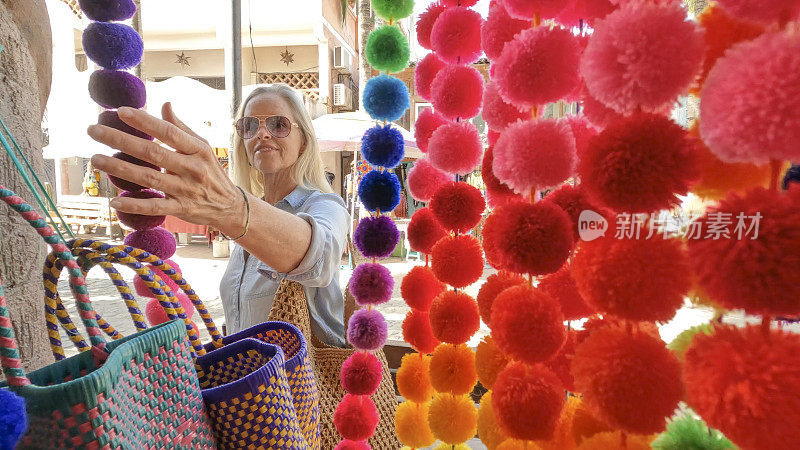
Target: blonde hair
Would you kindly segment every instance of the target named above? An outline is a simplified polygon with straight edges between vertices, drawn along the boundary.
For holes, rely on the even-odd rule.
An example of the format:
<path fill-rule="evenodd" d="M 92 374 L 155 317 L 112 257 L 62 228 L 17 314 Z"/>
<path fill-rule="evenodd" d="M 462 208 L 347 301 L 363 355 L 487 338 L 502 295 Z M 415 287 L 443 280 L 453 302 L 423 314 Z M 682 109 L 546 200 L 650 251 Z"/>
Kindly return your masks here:
<path fill-rule="evenodd" d="M 329 194 L 333 191 L 325 176 L 324 166 L 311 120 L 299 95 L 294 89 L 284 83 L 279 83 L 255 88 L 241 104 L 236 114 L 235 121 L 243 117 L 247 105 L 258 96 L 268 94 L 276 95 L 284 99 L 288 104 L 303 136 L 305 146 L 293 166 L 293 179 L 298 185 L 308 189 L 315 189 Z M 230 157 L 229 176 L 234 183 L 254 195 L 260 197 L 264 197 L 264 179 L 260 171 L 250 165 L 246 153 L 243 140 L 234 131 Z"/>

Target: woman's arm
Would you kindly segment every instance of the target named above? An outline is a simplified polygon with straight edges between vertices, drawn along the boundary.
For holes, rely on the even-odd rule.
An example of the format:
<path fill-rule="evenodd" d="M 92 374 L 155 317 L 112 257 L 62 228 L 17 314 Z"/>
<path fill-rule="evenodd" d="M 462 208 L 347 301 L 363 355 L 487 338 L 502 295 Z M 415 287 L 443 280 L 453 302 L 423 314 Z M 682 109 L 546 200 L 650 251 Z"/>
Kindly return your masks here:
<path fill-rule="evenodd" d="M 173 215 L 191 223 L 212 226 L 228 236 L 237 237 L 244 231 L 247 216 L 245 203 L 241 192 L 228 178 L 207 142 L 195 134 L 173 116 L 170 106 L 165 105 L 162 114 L 168 121 L 158 119 L 142 111 L 130 108 L 119 108 L 119 116 L 125 123 L 156 138 L 177 151 L 169 150 L 157 144 L 102 125 L 92 125 L 87 131 L 92 138 L 113 148 L 166 169 L 163 173 L 104 155 L 94 155 L 91 162 L 95 167 L 112 175 L 164 192 L 167 199 L 151 199 L 115 198 L 110 205 L 123 212 L 150 215 Z M 276 270 L 286 273 L 296 269 L 308 251 L 312 238 L 312 227 L 306 220 L 272 206 L 260 199 L 248 194 L 250 206 L 250 222 L 247 235 L 236 241 L 254 256 Z"/>

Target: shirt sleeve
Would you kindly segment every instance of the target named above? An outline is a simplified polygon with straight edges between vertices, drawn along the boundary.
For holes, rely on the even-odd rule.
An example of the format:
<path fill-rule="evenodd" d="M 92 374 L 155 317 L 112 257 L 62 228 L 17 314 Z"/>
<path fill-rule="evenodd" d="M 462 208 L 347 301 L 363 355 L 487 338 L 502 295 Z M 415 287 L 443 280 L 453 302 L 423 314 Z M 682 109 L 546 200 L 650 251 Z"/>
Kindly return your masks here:
<path fill-rule="evenodd" d="M 340 264 L 341 256 L 345 247 L 349 218 L 343 200 L 336 194 L 317 194 L 308 198 L 296 215 L 309 223 L 312 230 L 311 242 L 304 257 L 295 269 L 287 273 L 279 273 L 262 262 L 258 265 L 260 273 L 273 276 L 278 275 L 310 287 L 324 287 L 329 285 Z"/>

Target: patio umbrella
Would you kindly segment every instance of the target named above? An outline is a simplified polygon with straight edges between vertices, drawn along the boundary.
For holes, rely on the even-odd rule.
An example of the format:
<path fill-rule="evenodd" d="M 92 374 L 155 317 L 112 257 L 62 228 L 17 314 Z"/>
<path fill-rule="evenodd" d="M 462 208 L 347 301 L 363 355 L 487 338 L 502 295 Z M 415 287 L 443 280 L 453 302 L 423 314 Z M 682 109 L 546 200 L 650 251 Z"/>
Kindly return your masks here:
<path fill-rule="evenodd" d="M 356 151 L 360 150 L 362 136 L 369 129 L 380 123 L 372 119 L 364 112 L 348 112 L 320 116 L 312 121 L 320 148 L 321 152 L 334 151 Z M 417 147 L 416 142 L 412 133 L 393 123 L 392 127 L 400 131 L 404 137 L 406 157 L 413 158 L 420 158 L 424 155 Z"/>

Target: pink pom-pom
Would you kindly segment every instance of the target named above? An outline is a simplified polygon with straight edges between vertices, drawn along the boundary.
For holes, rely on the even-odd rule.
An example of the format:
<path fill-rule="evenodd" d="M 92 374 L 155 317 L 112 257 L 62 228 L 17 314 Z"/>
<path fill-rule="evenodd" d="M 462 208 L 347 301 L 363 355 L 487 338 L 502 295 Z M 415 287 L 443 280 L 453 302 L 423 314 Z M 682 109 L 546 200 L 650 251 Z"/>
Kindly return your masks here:
<path fill-rule="evenodd" d="M 415 88 L 418 95 L 424 99 L 430 100 L 431 92 L 431 84 L 441 69 L 445 67 L 445 63 L 440 60 L 435 53 L 429 53 L 417 64 L 414 70 L 415 84 Z"/>
<path fill-rule="evenodd" d="M 165 283 L 173 293 L 178 293 L 182 291 L 175 281 L 158 268 L 148 265 L 147 267 Z M 144 297 L 154 297 L 154 295 L 148 286 L 139 276 L 134 277 L 134 288 L 137 294 Z M 181 273 L 180 267 L 171 260 L 164 260 L 164 262 L 170 265 L 176 272 Z"/>
<path fill-rule="evenodd" d="M 447 7 L 438 17 L 432 28 L 430 37 L 432 48 L 440 59 L 451 64 L 470 64 L 476 61 L 481 54 L 481 27 L 483 20 L 479 13 L 471 9 L 461 6 Z"/>
<path fill-rule="evenodd" d="M 510 126 L 503 132 L 494 149 L 493 169 L 497 178 L 518 193 L 527 194 L 533 189 L 555 186 L 561 183 L 573 175 L 576 164 L 575 140 L 566 122 L 550 119 L 544 120 L 519 122 Z"/>
<path fill-rule="evenodd" d="M 440 0 L 440 3 L 447 7 L 453 7 L 457 6 L 464 7 L 470 7 L 475 5 L 479 0 Z"/>
<path fill-rule="evenodd" d="M 373 354 L 365 352 L 356 352 L 349 356 L 342 365 L 340 376 L 342 386 L 347 393 L 355 395 L 371 395 L 375 393 L 379 385 L 382 378 L 382 366 L 380 362 Z"/>
<path fill-rule="evenodd" d="M 567 3 L 565 0 L 500 0 L 505 7 L 512 16 L 521 19 L 532 20 L 537 13 L 543 18 L 554 18 L 563 10 Z"/>
<path fill-rule="evenodd" d="M 435 112 L 430 108 L 425 108 L 419 115 L 415 124 L 415 138 L 418 148 L 425 154 L 428 150 L 428 141 L 435 130 L 442 125 L 444 125 L 449 121 L 439 114 Z"/>
<path fill-rule="evenodd" d="M 493 147 L 496 143 L 500 136 L 499 132 L 495 130 L 489 129 L 487 133 L 488 146 Z"/>
<path fill-rule="evenodd" d="M 482 145 L 479 133 L 474 125 L 466 121 L 445 124 L 435 131 L 429 142 L 429 158 L 434 167 L 449 173 L 466 174 L 471 172 L 479 165 L 482 155 Z"/>
<path fill-rule="evenodd" d="M 481 168 L 482 179 L 484 183 L 485 187 L 487 203 L 493 208 L 504 205 L 513 201 L 522 200 L 522 197 L 514 192 L 509 186 L 503 183 L 494 175 L 493 168 L 493 147 L 489 146 L 485 152 Z"/>
<path fill-rule="evenodd" d="M 654 110 L 675 101 L 678 95 L 687 90 L 699 72 L 704 52 L 704 42 L 699 27 L 686 19 L 686 12 L 679 3 L 668 5 L 659 5 L 643 2 L 633 2 L 612 13 L 598 23 L 581 60 L 581 70 L 590 93 L 598 100 L 616 111 L 628 115 L 639 108 Z"/>
<path fill-rule="evenodd" d="M 359 305 L 370 305 L 381 304 L 387 302 L 391 299 L 394 283 L 390 270 L 386 267 L 380 264 L 368 263 L 364 263 L 355 268 L 351 277 L 349 285 L 349 290 Z"/>
<path fill-rule="evenodd" d="M 482 46 L 487 57 L 491 60 L 497 59 L 501 54 L 507 42 L 511 41 L 516 34 L 530 27 L 530 20 L 522 20 L 511 17 L 501 3 L 497 2 L 490 5 L 488 16 L 481 29 Z"/>
<path fill-rule="evenodd" d="M 522 31 L 506 45 L 501 55 L 496 61 L 494 76 L 500 93 L 506 101 L 520 108 L 528 108 L 557 100 L 574 91 L 579 83 L 579 64 L 580 58 L 578 42 L 571 32 L 560 28 L 538 27 Z"/>
<path fill-rule="evenodd" d="M 341 441 L 340 441 L 334 449 L 335 450 L 371 450 L 370 446 L 367 442 L 363 441 L 354 441 L 346 439 Z"/>
<path fill-rule="evenodd" d="M 556 19 L 558 22 L 567 27 L 573 27 L 580 26 L 581 22 L 590 24 L 595 22 L 596 19 L 601 19 L 615 10 L 617 8 L 612 1 L 606 0 L 572 0 L 561 12 Z"/>
<path fill-rule="evenodd" d="M 408 188 L 412 197 L 418 201 L 423 202 L 429 202 L 438 188 L 451 180 L 451 176 L 433 166 L 427 158 L 422 158 L 415 161 L 413 166 L 408 175 Z"/>
<path fill-rule="evenodd" d="M 445 10 L 445 7 L 439 3 L 431 3 L 428 7 L 419 17 L 416 24 L 416 28 L 417 40 L 422 47 L 430 50 L 432 49 L 431 40 L 431 31 L 440 14 Z"/>
<path fill-rule="evenodd" d="M 357 441 L 365 440 L 373 435 L 377 426 L 379 420 L 379 416 L 375 404 L 369 397 L 346 394 L 335 410 L 334 417 L 334 424 L 338 432 L 346 439 Z"/>
<path fill-rule="evenodd" d="M 157 299 L 151 299 L 147 304 L 145 308 L 145 316 L 152 327 L 166 322 L 170 320 L 165 310 Z M 186 313 L 188 318 L 192 317 L 195 309 L 193 304 L 186 294 L 182 293 L 178 293 L 176 297 Z"/>
<path fill-rule="evenodd" d="M 595 136 L 597 135 L 597 130 L 591 126 L 588 120 L 584 116 L 568 115 L 563 119 L 569 126 L 575 139 L 576 153 L 579 158 L 589 145 L 589 141 Z"/>
<path fill-rule="evenodd" d="M 484 81 L 483 75 L 476 69 L 470 66 L 451 65 L 444 68 L 438 73 L 431 87 L 431 96 L 430 100 L 437 112 L 449 120 L 464 119 L 469 119 L 477 115 L 480 111 L 482 100 Z"/>
<path fill-rule="evenodd" d="M 177 245 L 175 238 L 172 233 L 165 229 L 160 227 L 143 230 L 135 230 L 127 235 L 124 239 L 125 245 L 131 246 L 148 252 L 157 256 L 162 259 L 167 259 L 174 255 Z"/>
<path fill-rule="evenodd" d="M 800 1 L 796 0 L 776 0 L 764 1 L 742 0 L 717 0 L 720 6 L 732 14 L 741 18 L 764 23 L 772 23 L 774 22 L 785 23 L 800 15 Z"/>
<path fill-rule="evenodd" d="M 702 92 L 700 131 L 705 144 L 724 162 L 744 162 L 761 163 L 771 159 L 800 161 L 800 51 L 800 38 L 796 35 L 777 32 L 765 34 L 754 40 L 738 44 L 728 50 L 711 71 Z M 774 110 L 779 104 L 779 111 Z"/>
<path fill-rule="evenodd" d="M 491 82 L 486 85 L 483 98 L 483 103 L 482 116 L 490 128 L 501 132 L 509 125 L 519 120 L 523 120 L 531 117 L 530 107 L 523 112 L 515 106 L 506 102 L 501 96 L 495 83 Z"/>
<path fill-rule="evenodd" d="M 582 111 L 583 115 L 591 124 L 600 129 L 604 129 L 607 125 L 623 118 L 624 116 L 618 113 L 593 97 L 584 85 L 581 90 L 580 96 L 583 106 Z"/>
<path fill-rule="evenodd" d="M 388 326 L 384 317 L 376 310 L 370 310 L 362 309 L 356 311 L 350 318 L 347 329 L 347 337 L 349 342 L 356 348 L 362 350 L 377 350 L 384 346 L 388 335 Z"/>

